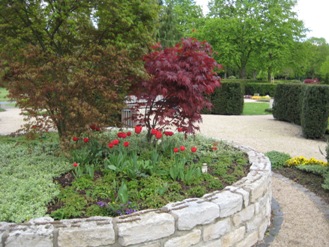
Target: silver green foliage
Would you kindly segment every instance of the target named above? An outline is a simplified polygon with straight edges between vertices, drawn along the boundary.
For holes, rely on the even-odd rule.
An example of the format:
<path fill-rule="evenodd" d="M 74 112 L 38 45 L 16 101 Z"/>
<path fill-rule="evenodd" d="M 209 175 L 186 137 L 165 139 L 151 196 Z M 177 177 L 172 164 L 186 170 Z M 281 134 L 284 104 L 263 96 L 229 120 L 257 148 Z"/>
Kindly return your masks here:
<path fill-rule="evenodd" d="M 34 148 L 23 146 L 17 146 L 11 143 L 9 144 L 0 144 L 0 221 L 15 222 L 23 222 L 38 217 L 44 216 L 47 210 L 46 206 L 59 192 L 59 188 L 53 182 L 53 178 L 67 171 L 71 168 L 67 161 L 41 149 Z"/>

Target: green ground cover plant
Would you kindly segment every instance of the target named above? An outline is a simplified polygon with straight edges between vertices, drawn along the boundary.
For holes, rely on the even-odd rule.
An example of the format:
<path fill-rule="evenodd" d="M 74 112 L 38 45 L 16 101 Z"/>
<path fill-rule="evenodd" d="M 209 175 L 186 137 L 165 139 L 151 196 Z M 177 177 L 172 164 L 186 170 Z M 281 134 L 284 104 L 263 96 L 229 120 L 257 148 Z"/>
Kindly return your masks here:
<path fill-rule="evenodd" d="M 58 187 L 52 182 L 53 178 L 59 176 L 71 169 L 67 164 L 67 160 L 58 153 L 59 150 L 53 135 L 46 135 L 34 141 L 28 141 L 21 137 L 16 138 L 10 137 L 1 137 L 0 142 L 0 221 L 22 222 L 31 218 L 44 215 L 47 209 L 46 204 L 59 193 Z"/>
<path fill-rule="evenodd" d="M 258 103 L 250 102 L 245 102 L 244 104 L 243 111 L 243 115 L 264 115 L 271 114 L 270 112 L 266 111 L 269 107 L 269 103 L 265 102 L 256 102 Z"/>
<path fill-rule="evenodd" d="M 81 136 L 74 136 L 71 141 L 72 149 L 64 152 L 60 148 L 58 137 L 55 133 L 45 134 L 35 140 L 27 140 L 22 137 L 1 137 L 1 149 L 0 174 L 0 221 L 23 222 L 33 218 L 49 215 L 57 219 L 83 217 L 98 215 L 113 216 L 130 213 L 140 209 L 161 207 L 169 202 L 177 201 L 190 197 L 199 197 L 208 192 L 221 189 L 243 177 L 248 172 L 249 166 L 248 161 L 244 153 L 222 142 L 205 138 L 201 136 L 189 136 L 186 140 L 184 133 L 176 133 L 151 129 L 152 137 L 150 143 L 146 137 L 146 131 L 142 131 L 140 126 L 134 130 L 126 131 L 111 130 L 102 132 L 95 129 Z M 203 163 L 207 163 L 207 173 L 202 172 Z"/>
<path fill-rule="evenodd" d="M 287 154 L 282 152 L 274 151 L 266 152 L 266 156 L 268 156 L 272 164 L 272 168 L 274 172 L 278 173 L 300 184 L 308 189 L 320 197 L 327 203 L 329 204 L 329 167 L 328 163 L 323 161 L 312 158 L 306 158 L 301 156 L 297 157 L 291 157 Z"/>

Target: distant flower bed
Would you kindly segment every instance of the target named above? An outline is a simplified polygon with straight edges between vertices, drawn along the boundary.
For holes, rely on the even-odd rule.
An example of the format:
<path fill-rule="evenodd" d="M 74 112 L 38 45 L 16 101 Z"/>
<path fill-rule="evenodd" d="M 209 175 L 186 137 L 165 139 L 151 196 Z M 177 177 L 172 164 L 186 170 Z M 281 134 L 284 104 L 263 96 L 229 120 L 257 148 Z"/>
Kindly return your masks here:
<path fill-rule="evenodd" d="M 290 159 L 288 159 L 285 163 L 285 165 L 290 166 L 308 165 L 315 165 L 328 166 L 328 163 L 314 158 L 309 158 L 309 159 L 303 156 L 297 156 L 299 157 L 294 157 Z"/>
<path fill-rule="evenodd" d="M 252 96 L 251 99 L 259 101 L 270 101 L 271 97 L 267 95 L 265 96 Z"/>

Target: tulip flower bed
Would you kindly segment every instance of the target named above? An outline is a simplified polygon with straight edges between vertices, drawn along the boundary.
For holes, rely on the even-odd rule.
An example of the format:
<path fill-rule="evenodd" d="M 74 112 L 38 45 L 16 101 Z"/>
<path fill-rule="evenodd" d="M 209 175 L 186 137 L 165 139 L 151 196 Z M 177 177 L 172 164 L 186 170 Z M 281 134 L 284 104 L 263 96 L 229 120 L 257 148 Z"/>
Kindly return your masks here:
<path fill-rule="evenodd" d="M 48 206 L 48 214 L 56 219 L 73 218 L 93 216 L 115 216 L 129 214 L 135 211 L 150 208 L 158 208 L 172 202 L 191 197 L 200 197 L 208 192 L 221 189 L 245 176 L 249 169 L 248 160 L 244 153 L 224 143 L 199 136 L 186 136 L 182 133 L 175 133 L 171 131 L 163 131 L 152 129 L 149 133 L 152 138 L 146 138 L 147 134 L 141 126 L 137 126 L 134 131 L 120 131 L 112 130 L 103 132 L 97 131 L 91 132 L 89 136 L 72 137 L 73 149 L 70 156 L 71 171 L 55 179 L 60 187 L 60 193 Z"/>

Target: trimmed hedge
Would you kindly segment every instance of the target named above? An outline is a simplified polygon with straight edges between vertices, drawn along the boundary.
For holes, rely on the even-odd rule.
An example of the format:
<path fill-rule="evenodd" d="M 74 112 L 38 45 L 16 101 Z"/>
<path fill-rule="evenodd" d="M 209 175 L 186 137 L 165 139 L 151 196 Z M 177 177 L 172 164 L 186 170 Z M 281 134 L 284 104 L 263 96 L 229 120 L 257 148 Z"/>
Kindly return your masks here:
<path fill-rule="evenodd" d="M 222 82 L 221 87 L 216 89 L 214 93 L 211 97 L 211 101 L 213 105 L 213 107 L 211 111 L 212 114 L 227 115 L 241 115 L 243 111 L 244 97 L 243 91 L 241 85 L 241 83 L 229 82 L 231 83 Z"/>
<path fill-rule="evenodd" d="M 273 112 L 273 117 L 276 119 L 293 123 L 300 125 L 301 123 L 301 116 L 303 93 L 304 93 L 305 85 L 301 84 L 278 84 L 274 95 Z"/>
<path fill-rule="evenodd" d="M 301 118 L 301 124 L 304 137 L 311 139 L 315 139 L 322 138 L 324 135 L 328 124 L 329 108 L 329 87 L 325 85 L 314 85 L 306 87 L 303 102 Z"/>
<path fill-rule="evenodd" d="M 272 97 L 274 96 L 277 85 L 278 84 L 264 83 L 246 83 L 244 86 L 244 93 L 246 95 L 253 95 L 256 93 L 257 93 L 262 96 L 268 95 Z"/>

